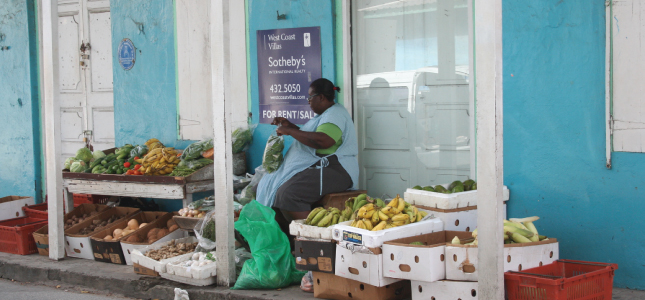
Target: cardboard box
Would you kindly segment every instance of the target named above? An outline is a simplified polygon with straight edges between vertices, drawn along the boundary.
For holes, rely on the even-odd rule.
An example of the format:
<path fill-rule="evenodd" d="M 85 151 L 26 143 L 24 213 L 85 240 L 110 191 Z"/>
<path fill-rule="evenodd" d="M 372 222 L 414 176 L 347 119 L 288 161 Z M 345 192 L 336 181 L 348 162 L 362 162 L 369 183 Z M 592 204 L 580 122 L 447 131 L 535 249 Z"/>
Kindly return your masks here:
<path fill-rule="evenodd" d="M 17 196 L 8 196 L 0 198 L 0 220 L 4 220 L 9 219 L 20 217 L 24 217 L 26 215 L 22 209 L 23 206 L 31 205 L 35 203 L 33 197 Z"/>
<path fill-rule="evenodd" d="M 442 281 L 431 282 L 411 281 L 412 296 L 412 300 L 460 300 L 478 300 L 478 282 L 457 281 L 441 280 Z"/>
<path fill-rule="evenodd" d="M 164 243 L 171 240 L 182 238 L 188 236 L 187 232 L 177 229 L 152 243 L 148 243 L 147 240 L 142 242 L 131 242 L 121 239 L 121 246 L 125 259 L 127 265 L 132 265 L 131 252 L 135 249 L 139 249 L 144 248 L 152 244 Z M 157 219 L 146 226 L 138 230 L 132 234 L 137 234 L 143 238 L 147 237 L 148 232 L 154 228 L 166 228 L 168 221 L 172 220 L 176 213 L 170 213 L 156 212 L 156 214 L 162 214 Z M 144 216 L 154 212 L 143 212 Z"/>
<path fill-rule="evenodd" d="M 333 240 L 332 229 L 337 225 L 333 225 L 328 227 L 322 227 L 307 225 L 304 224 L 305 220 L 293 220 L 289 226 L 289 230 L 291 235 L 297 237 L 302 237 L 316 239 Z"/>
<path fill-rule="evenodd" d="M 160 276 L 158 272 L 155 271 L 142 266 L 138 264 L 133 264 L 134 272 L 137 274 L 149 276 L 153 276 L 158 277 Z"/>
<path fill-rule="evenodd" d="M 453 209 L 440 209 L 422 206 L 417 206 L 418 208 L 426 210 L 430 214 L 443 221 L 444 225 L 444 230 L 457 231 L 467 231 L 471 232 L 477 228 L 477 206 L 472 206 Z M 504 203 L 503 214 L 503 218 L 506 219 L 506 203 Z"/>
<path fill-rule="evenodd" d="M 472 206 L 477 206 L 477 191 L 468 191 L 452 194 L 446 194 L 419 190 L 408 188 L 404 194 L 404 199 L 409 203 L 420 206 L 431 207 L 441 209 L 454 209 Z M 505 186 L 503 186 L 503 201 L 508 201 L 510 196 L 510 190 Z M 449 184 L 441 184 L 445 187 L 449 187 Z"/>
<path fill-rule="evenodd" d="M 368 248 L 375 254 L 370 254 L 355 252 L 340 245 L 337 245 L 336 250 L 336 254 L 335 275 L 365 283 L 378 287 L 382 287 L 402 280 L 385 277 L 383 266 L 383 256 L 381 248 Z"/>
<path fill-rule="evenodd" d="M 144 255 L 147 251 L 155 249 L 159 249 L 169 244 L 171 241 L 162 243 L 149 245 L 149 246 L 139 249 L 135 249 L 131 251 L 131 259 L 134 264 L 138 264 L 142 266 L 160 273 L 161 274 L 166 272 L 166 264 L 180 259 L 184 256 L 192 255 L 192 253 L 177 256 L 159 261 L 150 258 Z M 196 238 L 191 236 L 191 237 L 182 238 L 175 240 L 178 243 L 190 243 L 199 242 Z"/>
<path fill-rule="evenodd" d="M 345 241 L 365 246 L 370 248 L 381 247 L 384 242 L 406 237 L 414 236 L 444 230 L 444 224 L 439 218 L 433 218 L 435 219 L 422 220 L 422 221 L 379 231 L 371 231 L 349 226 L 351 221 L 340 223 L 333 227 L 332 232 L 333 239 L 337 241 Z"/>
<path fill-rule="evenodd" d="M 504 245 L 504 272 L 511 271 L 519 271 L 552 263 L 559 258 L 559 245 L 556 239 L 551 239 L 538 242 L 525 243 L 519 244 L 508 244 Z M 478 250 L 477 246 L 467 245 L 453 245 L 451 244 L 446 246 L 446 279 L 460 281 L 478 281 Z"/>
<path fill-rule="evenodd" d="M 79 218 L 86 214 L 90 215 L 85 221 L 89 219 L 95 219 L 97 214 L 112 208 L 106 205 L 96 204 L 81 204 L 68 213 L 64 215 L 64 221 L 66 224 L 68 220 L 74 217 Z M 91 215 L 93 212 L 95 215 Z"/>
<path fill-rule="evenodd" d="M 324 272 L 334 274 L 335 270 L 336 254 L 336 241 L 316 241 L 297 239 L 296 238 L 295 243 L 296 269 L 306 271 L 313 271 Z"/>
<path fill-rule="evenodd" d="M 66 239 L 65 247 L 67 255 L 73 257 L 94 260 L 94 255 L 89 237 L 97 233 L 93 232 L 88 234 L 82 234 L 78 233 L 83 229 L 91 225 L 94 220 L 106 220 L 115 215 L 126 218 L 135 214 L 141 211 L 137 208 L 117 207 L 105 210 L 96 216 L 73 226 L 65 231 L 65 241 Z"/>
<path fill-rule="evenodd" d="M 137 220 L 138 224 L 148 223 L 143 212 L 139 212 L 139 213 L 123 219 L 97 232 L 90 236 L 90 240 L 94 257 L 96 261 L 118 264 L 126 264 L 125 256 L 121 247 L 121 240 L 131 236 L 134 232 L 117 239 L 104 240 L 104 238 L 109 235 L 112 236 L 114 231 L 117 229 L 122 229 L 127 228 L 128 223 L 132 220 Z M 152 221 L 156 219 L 155 217 Z"/>
<path fill-rule="evenodd" d="M 183 282 L 188 284 L 200 286 L 202 285 L 204 280 L 216 277 L 216 263 L 212 262 L 208 264 L 203 266 L 191 267 L 187 267 L 177 264 L 183 262 L 190 260 L 192 257 L 192 255 L 188 256 L 181 256 L 181 258 L 173 262 L 166 265 L 166 274 L 168 274 L 186 278 Z M 195 281 L 195 284 L 191 283 Z M 192 279 L 197 281 L 190 280 Z"/>
<path fill-rule="evenodd" d="M 169 280 L 186 284 L 196 286 L 207 286 L 212 285 L 216 283 L 216 277 L 211 277 L 203 279 L 197 279 L 179 276 L 167 273 L 160 273 L 161 277 Z"/>
<path fill-rule="evenodd" d="M 347 191 L 338 193 L 334 193 L 326 194 L 323 198 L 312 205 L 312 207 L 322 207 L 327 208 L 334 207 L 339 209 L 342 211 L 345 207 L 345 203 L 349 198 L 354 197 L 367 192 L 366 190 L 355 190 L 353 191 Z"/>
<path fill-rule="evenodd" d="M 409 237 L 386 242 L 383 246 L 383 260 L 384 274 L 386 277 L 430 282 L 446 279 L 446 273 L 445 252 L 446 244 L 451 242 L 456 235 L 462 240 L 473 240 L 472 233 L 460 231 L 441 231 L 413 237 Z M 425 245 L 409 245 L 413 242 L 421 242 Z"/>
<path fill-rule="evenodd" d="M 313 272 L 313 278 L 314 298 L 342 300 L 354 300 L 358 299 L 381 300 L 387 300 L 410 299 L 410 281 L 401 281 L 385 286 L 379 287 L 340 277 L 333 274 L 318 272 Z"/>
<path fill-rule="evenodd" d="M 39 254 L 45 256 L 49 257 L 49 251 L 48 230 L 48 225 L 46 225 L 34 232 L 33 235 L 36 245 Z"/>

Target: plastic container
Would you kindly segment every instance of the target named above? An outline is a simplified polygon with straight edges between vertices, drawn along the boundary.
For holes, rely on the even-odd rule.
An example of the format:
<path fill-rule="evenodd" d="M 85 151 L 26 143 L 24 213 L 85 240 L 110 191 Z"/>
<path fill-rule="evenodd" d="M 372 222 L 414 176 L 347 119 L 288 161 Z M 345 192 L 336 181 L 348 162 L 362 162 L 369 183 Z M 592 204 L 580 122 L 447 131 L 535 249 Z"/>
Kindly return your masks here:
<path fill-rule="evenodd" d="M 0 221 L 0 252 L 24 255 L 32 254 L 38 252 L 38 250 L 33 235 L 34 232 L 47 224 L 47 220 L 38 219 L 29 217 L 22 217 Z"/>
<path fill-rule="evenodd" d="M 73 194 L 73 198 L 74 206 L 75 207 L 81 204 L 87 203 L 92 204 L 106 204 L 111 196 L 98 195 L 90 194 Z"/>
<path fill-rule="evenodd" d="M 520 272 L 508 272 L 504 273 L 507 300 L 529 300 L 538 299 L 563 300 L 612 299 L 612 292 L 614 271 L 618 268 L 617 264 L 591 262 L 568 260 L 558 260 L 553 263 L 539 267 L 524 270 Z"/>
<path fill-rule="evenodd" d="M 43 203 L 41 204 L 31 205 L 22 207 L 22 209 L 27 217 L 30 217 L 44 220 L 48 220 L 48 205 L 47 203 Z"/>

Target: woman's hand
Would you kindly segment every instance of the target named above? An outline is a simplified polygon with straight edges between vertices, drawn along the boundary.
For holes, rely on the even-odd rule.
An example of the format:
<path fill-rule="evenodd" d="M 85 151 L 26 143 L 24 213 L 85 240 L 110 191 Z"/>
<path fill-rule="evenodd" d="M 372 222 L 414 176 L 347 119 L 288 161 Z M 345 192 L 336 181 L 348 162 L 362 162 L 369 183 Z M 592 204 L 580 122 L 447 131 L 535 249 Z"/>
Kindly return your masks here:
<path fill-rule="evenodd" d="M 291 132 L 295 129 L 288 127 L 290 126 L 279 126 L 276 130 L 276 132 L 278 136 L 287 135 L 291 135 Z"/>
<path fill-rule="evenodd" d="M 271 125 L 277 125 L 287 127 L 291 127 L 289 126 L 293 124 L 290 121 L 285 118 L 281 117 L 277 117 L 272 121 Z"/>

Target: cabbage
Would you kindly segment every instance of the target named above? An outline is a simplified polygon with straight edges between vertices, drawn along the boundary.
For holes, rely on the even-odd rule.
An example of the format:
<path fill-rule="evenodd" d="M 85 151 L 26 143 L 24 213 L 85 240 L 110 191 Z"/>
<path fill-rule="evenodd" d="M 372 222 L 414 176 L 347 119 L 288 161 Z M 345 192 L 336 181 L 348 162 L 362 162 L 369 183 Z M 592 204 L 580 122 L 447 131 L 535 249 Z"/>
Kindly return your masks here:
<path fill-rule="evenodd" d="M 92 153 L 92 155 L 94 159 L 98 159 L 101 158 L 106 157 L 105 153 L 103 151 L 97 150 Z"/>
<path fill-rule="evenodd" d="M 88 148 L 82 148 L 78 150 L 75 157 L 77 160 L 81 160 L 87 163 L 93 158 L 92 153 Z"/>
<path fill-rule="evenodd" d="M 76 161 L 71 164 L 70 171 L 73 172 L 81 173 L 85 171 L 87 168 L 87 166 L 84 161 Z"/>
<path fill-rule="evenodd" d="M 72 163 L 76 161 L 77 160 L 73 157 L 71 157 L 66 159 L 64 165 L 64 169 L 65 169 L 69 170 L 71 166 Z"/>

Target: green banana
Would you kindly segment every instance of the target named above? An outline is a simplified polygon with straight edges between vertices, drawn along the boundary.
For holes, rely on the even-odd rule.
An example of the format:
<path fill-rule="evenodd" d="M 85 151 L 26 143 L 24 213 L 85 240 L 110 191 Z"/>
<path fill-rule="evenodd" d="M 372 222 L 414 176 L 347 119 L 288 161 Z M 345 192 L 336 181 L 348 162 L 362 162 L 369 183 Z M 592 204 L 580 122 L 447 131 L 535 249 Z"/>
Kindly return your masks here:
<path fill-rule="evenodd" d="M 382 199 L 378 198 L 376 198 L 375 203 L 376 201 L 376 206 L 381 207 L 381 208 L 386 206 L 386 205 Z"/>
<path fill-rule="evenodd" d="M 369 203 L 368 202 L 365 198 L 364 200 L 358 201 L 356 204 L 356 208 L 355 206 L 354 211 L 356 211 L 362 207 L 363 206 Z"/>
<path fill-rule="evenodd" d="M 338 223 L 341 223 L 347 221 L 347 217 L 346 219 L 345 216 L 341 215 L 339 218 Z"/>
<path fill-rule="evenodd" d="M 308 216 L 305 222 L 306 225 L 310 225 L 312 220 L 316 216 L 318 212 L 323 209 L 322 207 L 318 207 L 314 209 L 313 209 Z"/>
<path fill-rule="evenodd" d="M 340 215 L 338 214 L 333 214 L 332 221 L 331 220 L 331 225 L 333 225 L 338 224 L 340 217 Z"/>
<path fill-rule="evenodd" d="M 326 210 L 322 209 L 315 215 L 315 216 L 311 221 L 310 225 L 314 226 L 318 224 L 328 212 Z"/>
<path fill-rule="evenodd" d="M 354 203 L 353 210 L 355 211 L 359 208 L 367 203 L 367 195 L 365 194 L 361 194 L 354 199 Z M 361 203 L 361 202 L 365 202 L 362 204 Z M 361 205 L 359 205 L 360 203 Z"/>
<path fill-rule="evenodd" d="M 323 217 L 317 224 L 318 227 L 327 227 L 329 226 L 331 222 L 333 217 L 336 214 L 330 213 L 329 213 Z"/>

